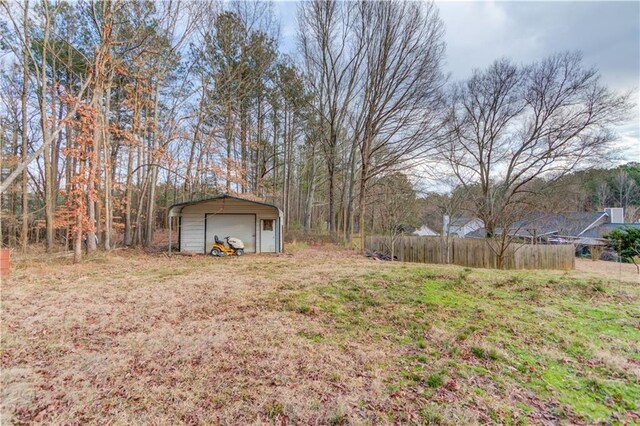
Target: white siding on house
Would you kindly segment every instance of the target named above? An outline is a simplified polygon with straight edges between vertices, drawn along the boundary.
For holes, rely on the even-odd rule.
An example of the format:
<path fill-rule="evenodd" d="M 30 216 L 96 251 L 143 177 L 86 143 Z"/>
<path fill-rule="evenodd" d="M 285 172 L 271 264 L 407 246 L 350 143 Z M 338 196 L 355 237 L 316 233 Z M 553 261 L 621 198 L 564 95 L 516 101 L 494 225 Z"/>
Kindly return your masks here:
<path fill-rule="evenodd" d="M 473 218 L 475 219 L 471 219 L 462 225 L 451 224 L 449 227 L 449 235 L 457 235 L 461 237 L 465 237 L 466 235 L 483 227 L 484 227 L 483 221 L 477 218 Z"/>
<path fill-rule="evenodd" d="M 205 215 L 221 213 L 228 214 L 256 214 L 255 229 L 255 247 L 260 248 L 260 219 L 276 219 L 278 224 L 279 215 L 279 211 L 275 208 L 269 206 L 251 203 L 252 202 L 228 198 L 221 198 L 182 207 L 181 212 L 180 248 L 180 252 L 192 252 L 201 253 L 205 252 Z M 276 238 L 281 241 L 281 233 Z M 207 240 L 207 249 L 211 243 Z M 218 235 L 221 238 L 227 235 Z"/>

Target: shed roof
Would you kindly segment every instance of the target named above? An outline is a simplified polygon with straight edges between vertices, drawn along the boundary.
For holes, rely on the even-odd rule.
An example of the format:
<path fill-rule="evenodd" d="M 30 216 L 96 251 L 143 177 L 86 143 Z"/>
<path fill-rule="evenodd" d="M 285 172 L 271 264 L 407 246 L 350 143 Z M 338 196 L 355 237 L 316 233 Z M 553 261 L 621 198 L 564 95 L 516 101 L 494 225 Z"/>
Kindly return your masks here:
<path fill-rule="evenodd" d="M 206 202 L 211 201 L 223 199 L 233 199 L 245 202 L 274 208 L 280 213 L 281 213 L 280 209 L 275 205 L 263 202 L 251 200 L 247 199 L 224 193 L 225 194 L 221 194 L 196 201 L 192 201 L 175 204 L 168 208 L 168 216 L 173 216 L 177 215 L 173 213 L 175 209 L 179 209 L 180 212 L 184 207 L 197 204 Z"/>

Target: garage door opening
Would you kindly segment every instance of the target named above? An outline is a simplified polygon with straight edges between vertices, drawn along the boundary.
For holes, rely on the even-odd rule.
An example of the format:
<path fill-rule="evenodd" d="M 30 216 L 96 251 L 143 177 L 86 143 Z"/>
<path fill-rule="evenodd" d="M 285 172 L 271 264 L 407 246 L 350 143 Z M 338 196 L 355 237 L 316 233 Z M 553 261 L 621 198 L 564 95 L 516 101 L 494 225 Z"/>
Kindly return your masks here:
<path fill-rule="evenodd" d="M 256 214 L 206 214 L 205 252 L 208 252 L 215 240 L 215 234 L 222 240 L 227 236 L 235 237 L 241 239 L 244 243 L 246 253 L 256 253 Z"/>

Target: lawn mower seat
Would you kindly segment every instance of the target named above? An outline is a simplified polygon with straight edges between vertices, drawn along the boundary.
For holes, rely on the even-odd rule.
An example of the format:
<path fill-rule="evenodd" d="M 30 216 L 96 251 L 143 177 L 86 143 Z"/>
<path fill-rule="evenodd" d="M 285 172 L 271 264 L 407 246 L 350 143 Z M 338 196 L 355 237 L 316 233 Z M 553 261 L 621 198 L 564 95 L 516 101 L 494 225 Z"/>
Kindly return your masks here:
<path fill-rule="evenodd" d="M 216 244 L 224 244 L 223 241 L 220 240 L 217 235 L 214 235 L 214 239 Z"/>

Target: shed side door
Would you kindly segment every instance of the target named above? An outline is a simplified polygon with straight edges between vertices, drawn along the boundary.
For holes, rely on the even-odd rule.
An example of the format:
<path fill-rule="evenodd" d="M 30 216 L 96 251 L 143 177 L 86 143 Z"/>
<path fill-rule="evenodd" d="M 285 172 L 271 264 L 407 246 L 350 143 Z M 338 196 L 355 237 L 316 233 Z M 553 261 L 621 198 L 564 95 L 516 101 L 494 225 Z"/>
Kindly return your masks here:
<path fill-rule="evenodd" d="M 214 236 L 217 235 L 219 239 L 224 241 L 224 237 L 229 236 L 238 238 L 242 240 L 245 246 L 245 252 L 250 253 L 255 253 L 256 249 L 256 241 L 255 234 L 256 227 L 255 223 L 256 219 L 255 215 L 251 214 L 208 214 L 206 217 L 206 244 L 208 253 L 214 241 Z"/>
<path fill-rule="evenodd" d="M 260 253 L 271 253 L 276 252 L 276 219 L 260 219 Z"/>

